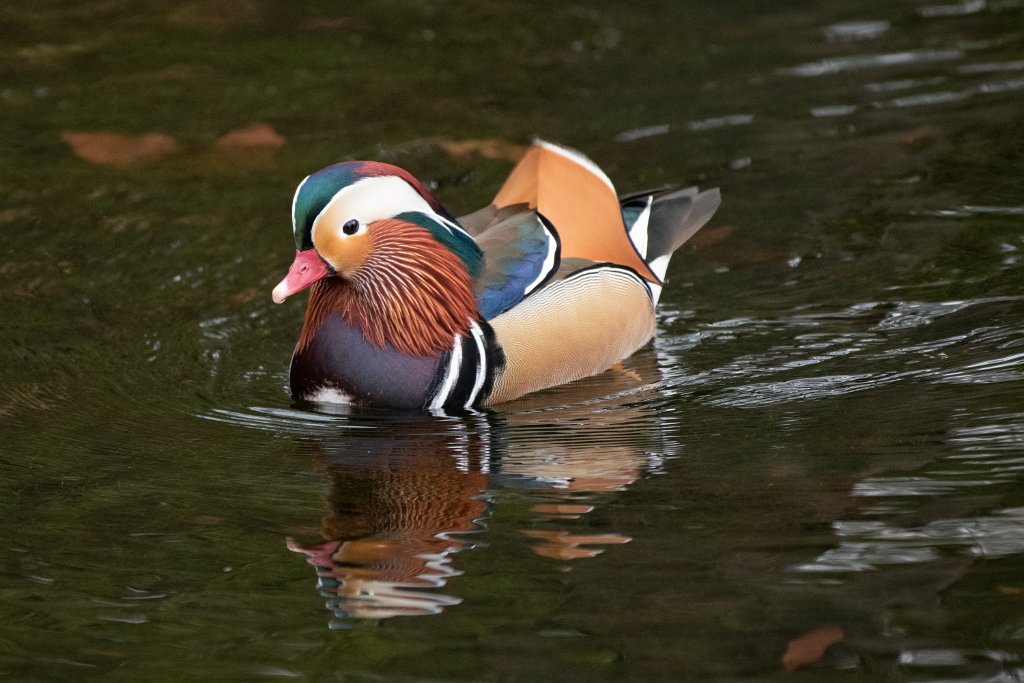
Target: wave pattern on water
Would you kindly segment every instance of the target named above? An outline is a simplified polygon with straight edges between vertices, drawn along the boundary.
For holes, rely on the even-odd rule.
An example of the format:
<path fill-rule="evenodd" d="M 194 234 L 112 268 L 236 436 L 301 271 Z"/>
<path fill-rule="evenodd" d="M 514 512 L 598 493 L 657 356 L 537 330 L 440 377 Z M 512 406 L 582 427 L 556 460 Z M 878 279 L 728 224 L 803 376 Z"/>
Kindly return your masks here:
<path fill-rule="evenodd" d="M 800 313 L 774 320 L 736 319 L 706 326 L 700 333 L 705 342 L 726 337 L 780 336 L 780 341 L 756 353 L 742 355 L 711 370 L 691 375 L 677 374 L 670 380 L 685 392 L 687 386 L 701 385 L 705 393 L 713 387 L 710 397 L 703 400 L 712 405 L 749 408 L 842 395 L 908 381 L 930 384 L 952 384 L 1008 382 L 1024 380 L 1024 333 L 1008 329 L 982 327 L 921 339 L 928 334 L 921 330 L 939 319 L 996 304 L 1015 304 L 1023 299 L 1012 297 L 998 297 L 965 301 L 868 303 L 833 312 Z M 857 331 L 844 330 L 852 323 L 862 327 Z M 730 386 L 735 379 L 743 382 Z"/>
<path fill-rule="evenodd" d="M 834 521 L 832 530 L 840 540 L 838 545 L 794 569 L 804 572 L 843 572 L 872 570 L 884 565 L 907 564 L 933 561 L 951 552 L 977 557 L 996 558 L 1024 553 L 1024 507 L 1008 507 L 972 516 L 943 517 L 912 525 L 869 519 Z M 1024 467 L 1024 413 L 996 414 L 973 418 L 965 412 L 957 418 L 975 423 L 951 428 L 945 440 L 958 451 L 934 463 L 915 476 L 893 475 L 872 477 L 857 483 L 851 492 L 855 497 L 893 499 L 926 499 L 945 496 L 957 496 L 998 486 L 1011 486 L 1020 480 Z"/>
<path fill-rule="evenodd" d="M 856 539 L 846 541 L 818 556 L 814 561 L 796 566 L 795 570 L 803 572 L 844 572 L 873 570 L 885 565 L 914 564 L 938 560 L 945 553 L 954 550 L 976 557 L 997 558 L 1024 553 L 1024 508 L 1014 508 L 1000 511 L 992 515 L 969 518 L 942 519 L 916 527 L 901 527 L 882 524 L 836 522 L 832 528 L 838 537 Z"/>
<path fill-rule="evenodd" d="M 814 62 L 810 62 L 780 70 L 779 74 L 801 77 L 814 77 L 873 68 L 912 64 L 918 64 L 958 59 L 964 55 L 961 49 L 924 49 L 922 50 L 870 55 L 854 55 L 829 58 Z"/>

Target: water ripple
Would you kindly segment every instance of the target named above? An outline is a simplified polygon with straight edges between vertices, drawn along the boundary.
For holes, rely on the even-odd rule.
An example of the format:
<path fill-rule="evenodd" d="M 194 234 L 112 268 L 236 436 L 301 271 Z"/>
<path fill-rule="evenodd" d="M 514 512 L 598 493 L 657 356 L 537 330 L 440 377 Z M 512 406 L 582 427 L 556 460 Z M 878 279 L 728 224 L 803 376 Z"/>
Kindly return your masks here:
<path fill-rule="evenodd" d="M 1003 382 L 1015 382 L 1024 380 L 1024 353 L 1016 353 L 987 359 L 958 368 L 938 373 L 937 379 L 942 382 L 953 384 L 987 384 Z"/>
<path fill-rule="evenodd" d="M 945 549 L 955 549 L 974 557 L 997 558 L 1024 553 L 1024 508 L 1010 508 L 988 516 L 939 520 L 915 527 L 904 527 L 882 524 L 868 526 L 837 522 L 833 526 L 834 533 L 841 538 L 855 538 L 856 540 L 844 541 L 817 557 L 814 561 L 796 566 L 798 572 L 843 572 L 872 570 L 885 565 L 914 564 L 937 560 Z"/>
<path fill-rule="evenodd" d="M 727 127 L 741 126 L 751 124 L 754 118 L 753 114 L 734 114 L 719 117 L 715 117 L 701 120 L 693 121 L 687 124 L 687 128 L 691 131 L 695 132 Z"/>
<path fill-rule="evenodd" d="M 987 4 L 987 0 L 964 0 L 963 2 L 952 4 L 948 4 L 925 6 L 918 8 L 918 14 L 923 17 L 928 18 L 957 16 L 961 16 L 978 13 L 986 9 Z"/>
<path fill-rule="evenodd" d="M 838 117 L 850 115 L 858 110 L 857 105 L 828 105 L 826 106 L 812 107 L 810 111 L 812 116 L 816 118 Z"/>
<path fill-rule="evenodd" d="M 370 427 L 352 423 L 344 419 L 342 415 L 333 415 L 305 410 L 260 406 L 251 406 L 241 409 L 229 409 L 215 408 L 205 413 L 197 414 L 202 419 L 237 426 L 284 434 L 310 436 L 335 434 L 339 429 L 369 429 Z"/>
<path fill-rule="evenodd" d="M 987 306 L 1016 304 L 1020 297 L 992 297 L 983 299 L 930 302 L 915 301 L 869 302 L 834 311 L 798 312 L 775 320 L 733 319 L 706 325 L 699 333 L 701 344 L 722 343 L 764 335 L 778 340 L 755 353 L 741 355 L 700 373 L 687 374 L 676 371 L 673 378 L 678 385 L 700 385 L 709 405 L 755 408 L 791 401 L 802 401 L 834 397 L 908 381 L 941 384 L 986 384 L 1024 380 L 1024 334 L 1005 328 L 982 327 L 921 338 L 937 321 Z M 853 325 L 860 330 L 843 329 Z"/>
<path fill-rule="evenodd" d="M 617 142 L 631 142 L 641 139 L 664 135 L 677 128 L 684 128 L 691 132 L 701 132 L 719 128 L 742 126 L 751 124 L 755 118 L 752 114 L 734 114 L 691 121 L 681 125 L 675 124 L 660 124 L 645 126 L 624 131 L 613 136 L 613 140 Z"/>
<path fill-rule="evenodd" d="M 961 311 L 971 306 L 973 302 L 963 301 L 948 301 L 944 302 L 897 302 L 893 308 L 887 312 L 884 318 L 874 328 L 879 330 L 904 329 L 930 324 L 940 317 Z"/>
<path fill-rule="evenodd" d="M 957 72 L 964 74 L 987 73 L 1006 71 L 1024 70 L 1024 60 L 1014 60 L 1005 62 L 965 64 L 957 67 Z"/>
<path fill-rule="evenodd" d="M 913 89 L 919 87 L 937 85 L 944 82 L 947 78 L 940 76 L 918 79 L 901 79 L 869 83 L 863 87 L 870 92 L 882 93 Z"/>
<path fill-rule="evenodd" d="M 800 77 L 814 77 L 873 68 L 954 60 L 963 57 L 964 53 L 959 49 L 923 49 L 914 51 L 869 55 L 856 55 L 828 58 L 783 69 L 778 73 Z"/>
<path fill-rule="evenodd" d="M 874 39 L 883 35 L 891 28 L 891 22 L 883 20 L 874 21 L 851 21 L 835 23 L 822 29 L 827 40 L 834 42 L 843 42 Z"/>
<path fill-rule="evenodd" d="M 886 382 L 886 378 L 868 373 L 846 375 L 836 375 L 797 379 L 759 384 L 749 384 L 737 389 L 726 392 L 707 402 L 712 405 L 738 407 L 765 406 L 797 400 L 811 400 L 839 396 L 880 386 Z"/>
<path fill-rule="evenodd" d="M 839 543 L 810 562 L 794 567 L 801 572 L 834 572 L 867 571 L 886 565 L 930 562 L 951 551 L 975 557 L 996 558 L 1024 553 L 1024 507 L 1010 507 L 974 516 L 945 517 L 906 525 L 875 519 L 836 520 L 832 526 Z M 861 498 L 916 499 L 924 501 L 937 497 L 958 495 L 973 489 L 1016 484 L 1024 471 L 1024 413 L 973 415 L 965 410 L 953 414 L 953 420 L 970 422 L 951 427 L 945 441 L 957 451 L 928 466 L 925 471 L 915 475 L 883 475 L 864 479 L 853 486 L 852 495 Z M 870 505 L 863 512 L 867 515 L 876 514 Z"/>

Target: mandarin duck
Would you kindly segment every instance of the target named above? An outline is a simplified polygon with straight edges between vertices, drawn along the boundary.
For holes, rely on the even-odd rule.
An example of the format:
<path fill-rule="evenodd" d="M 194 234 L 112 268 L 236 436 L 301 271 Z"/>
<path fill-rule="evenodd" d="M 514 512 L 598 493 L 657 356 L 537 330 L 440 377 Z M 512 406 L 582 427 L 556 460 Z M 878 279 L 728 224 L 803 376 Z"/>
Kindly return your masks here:
<path fill-rule="evenodd" d="M 578 152 L 539 140 L 528 149 L 488 207 L 456 219 L 422 183 L 402 168 L 375 161 L 349 161 L 329 166 L 306 177 L 298 186 L 292 202 L 293 233 L 297 252 L 285 278 L 272 290 L 275 303 L 309 287 L 308 307 L 290 366 L 290 388 L 294 399 L 316 402 L 351 402 L 441 414 L 474 410 L 605 371 L 647 344 L 655 332 L 655 311 L 671 254 L 709 220 L 721 201 L 718 190 L 661 190 L 617 196 L 611 181 L 597 165 Z"/>

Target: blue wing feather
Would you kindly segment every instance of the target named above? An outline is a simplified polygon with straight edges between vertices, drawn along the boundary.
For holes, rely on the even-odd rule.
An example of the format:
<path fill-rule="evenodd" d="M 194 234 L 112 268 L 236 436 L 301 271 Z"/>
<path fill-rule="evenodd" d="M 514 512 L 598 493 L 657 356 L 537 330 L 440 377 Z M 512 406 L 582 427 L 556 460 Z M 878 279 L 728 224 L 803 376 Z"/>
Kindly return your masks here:
<path fill-rule="evenodd" d="M 479 311 L 485 320 L 489 320 L 514 306 L 539 287 L 557 270 L 559 261 L 559 245 L 557 233 L 546 219 L 534 211 L 517 207 L 516 211 L 503 210 L 497 213 L 494 221 L 477 235 L 477 241 L 485 255 L 484 269 L 476 281 L 476 292 Z"/>

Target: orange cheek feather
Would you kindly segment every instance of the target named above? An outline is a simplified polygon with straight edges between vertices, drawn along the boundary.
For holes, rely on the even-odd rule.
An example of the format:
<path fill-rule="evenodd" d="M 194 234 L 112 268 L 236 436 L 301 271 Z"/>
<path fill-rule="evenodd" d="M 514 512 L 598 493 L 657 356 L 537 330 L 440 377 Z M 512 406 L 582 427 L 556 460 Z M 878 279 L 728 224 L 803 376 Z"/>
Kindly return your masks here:
<path fill-rule="evenodd" d="M 368 257 L 372 246 L 371 240 L 367 232 L 351 236 L 344 236 L 330 230 L 322 236 L 318 235 L 313 236 L 314 245 L 321 256 L 333 266 L 338 274 L 348 279 L 364 264 Z"/>

